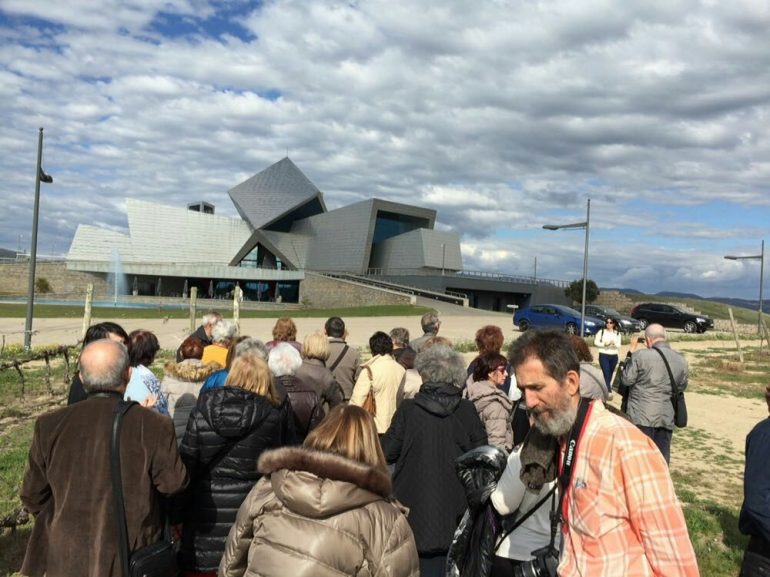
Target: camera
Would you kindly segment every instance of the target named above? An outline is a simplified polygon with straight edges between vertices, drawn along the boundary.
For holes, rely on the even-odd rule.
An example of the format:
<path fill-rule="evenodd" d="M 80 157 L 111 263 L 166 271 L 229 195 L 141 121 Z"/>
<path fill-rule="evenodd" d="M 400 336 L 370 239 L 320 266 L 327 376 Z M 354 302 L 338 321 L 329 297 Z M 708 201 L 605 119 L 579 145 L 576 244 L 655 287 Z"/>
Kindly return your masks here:
<path fill-rule="evenodd" d="M 559 562 L 559 552 L 553 547 L 549 545 L 531 553 L 535 558 L 512 568 L 514 577 L 557 577 L 557 569 Z"/>

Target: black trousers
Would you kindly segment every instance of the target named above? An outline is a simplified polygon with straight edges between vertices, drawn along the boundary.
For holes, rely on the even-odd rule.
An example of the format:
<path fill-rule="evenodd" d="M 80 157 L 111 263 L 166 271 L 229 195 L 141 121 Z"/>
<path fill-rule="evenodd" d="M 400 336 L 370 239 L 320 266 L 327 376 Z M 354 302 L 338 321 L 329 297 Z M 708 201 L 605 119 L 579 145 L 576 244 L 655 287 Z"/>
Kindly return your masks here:
<path fill-rule="evenodd" d="M 494 556 L 490 577 L 514 577 L 514 567 L 521 565 L 524 561 L 509 559 L 504 557 Z"/>

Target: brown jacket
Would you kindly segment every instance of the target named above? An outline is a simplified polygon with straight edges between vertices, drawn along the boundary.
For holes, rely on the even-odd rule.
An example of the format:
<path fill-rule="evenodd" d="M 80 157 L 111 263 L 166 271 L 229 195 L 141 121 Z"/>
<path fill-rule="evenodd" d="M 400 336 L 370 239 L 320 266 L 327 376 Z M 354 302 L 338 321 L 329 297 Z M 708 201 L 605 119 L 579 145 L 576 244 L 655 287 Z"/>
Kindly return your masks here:
<path fill-rule="evenodd" d="M 21 571 L 22 575 L 56 577 L 82 576 L 107 577 L 120 574 L 109 456 L 114 407 L 122 395 L 90 396 L 87 400 L 40 416 L 35 425 L 28 467 L 21 490 L 21 502 L 36 518 Z M 188 482 L 187 472 L 179 457 L 171 418 L 135 405 L 125 414 L 121 437 L 121 462 L 129 546 L 131 551 L 158 541 L 163 533 L 157 493 L 171 495 L 184 489 Z"/>
<path fill-rule="evenodd" d="M 295 372 L 295 376 L 304 383 L 313 387 L 316 391 L 323 404 L 324 410 L 328 412 L 329 409 L 343 402 L 343 394 L 342 390 L 336 381 L 333 375 L 321 360 L 313 358 L 304 358 L 302 364 L 299 369 Z"/>
<path fill-rule="evenodd" d="M 332 372 L 343 393 L 345 402 L 350 399 L 355 382 L 360 372 L 360 355 L 359 350 L 355 347 L 348 345 L 348 348 L 338 364 Z M 329 368 L 335 363 L 342 353 L 346 343 L 343 339 L 330 337 L 329 342 L 330 355 L 326 362 L 326 366 Z"/>
<path fill-rule="evenodd" d="M 419 577 L 418 558 L 413 536 L 401 507 L 390 498 L 392 488 L 389 476 L 366 465 L 334 454 L 297 448 L 282 448 L 264 454 L 259 460 L 259 469 L 265 476 L 253 489 L 242 505 L 228 537 L 224 556 L 219 568 L 219 577 L 338 577 L 342 576 Z"/>

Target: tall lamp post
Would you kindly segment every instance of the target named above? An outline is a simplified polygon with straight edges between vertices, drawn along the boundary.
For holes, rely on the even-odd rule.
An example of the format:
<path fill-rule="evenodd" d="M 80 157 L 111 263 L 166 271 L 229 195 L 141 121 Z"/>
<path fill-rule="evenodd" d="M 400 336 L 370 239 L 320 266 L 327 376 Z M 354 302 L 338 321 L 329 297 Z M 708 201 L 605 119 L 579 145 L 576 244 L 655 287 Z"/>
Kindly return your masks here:
<path fill-rule="evenodd" d="M 762 332 L 763 298 L 764 259 L 764 240 L 761 241 L 761 253 L 758 255 L 740 256 L 727 255 L 723 257 L 728 260 L 759 260 L 760 262 L 759 297 L 758 328 L 758 332 L 761 338 Z M 761 339 L 760 341 L 760 347 L 761 345 Z"/>
<path fill-rule="evenodd" d="M 53 183 L 53 178 L 42 170 L 43 127 L 39 129 L 39 135 L 36 178 L 31 246 L 30 259 L 28 289 L 28 297 L 24 337 L 24 347 L 27 352 L 31 348 L 32 323 L 34 300 L 36 262 L 39 212 L 40 186 L 40 182 Z"/>
<path fill-rule="evenodd" d="M 585 240 L 583 266 L 582 293 L 581 312 L 581 338 L 585 333 L 585 315 L 586 293 L 586 287 L 588 271 L 588 253 L 590 226 L 590 197 L 587 201 L 586 221 L 562 225 L 555 225 L 551 224 L 543 225 L 543 228 L 547 230 L 574 229 L 585 229 Z"/>

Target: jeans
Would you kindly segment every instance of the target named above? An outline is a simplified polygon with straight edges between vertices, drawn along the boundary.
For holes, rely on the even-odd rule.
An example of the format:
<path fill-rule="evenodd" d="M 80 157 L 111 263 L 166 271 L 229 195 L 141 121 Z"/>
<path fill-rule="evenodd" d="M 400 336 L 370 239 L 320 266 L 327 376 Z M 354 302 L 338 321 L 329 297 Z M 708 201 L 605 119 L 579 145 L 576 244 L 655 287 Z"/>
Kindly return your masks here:
<path fill-rule="evenodd" d="M 612 378 L 614 370 L 618 363 L 618 354 L 611 354 L 599 353 L 599 363 L 605 380 L 606 386 L 609 392 L 612 392 Z"/>
<path fill-rule="evenodd" d="M 652 439 L 664 457 L 667 464 L 670 464 L 670 448 L 672 435 L 672 431 L 661 427 L 650 427 L 637 425 L 638 428 L 646 435 Z"/>

